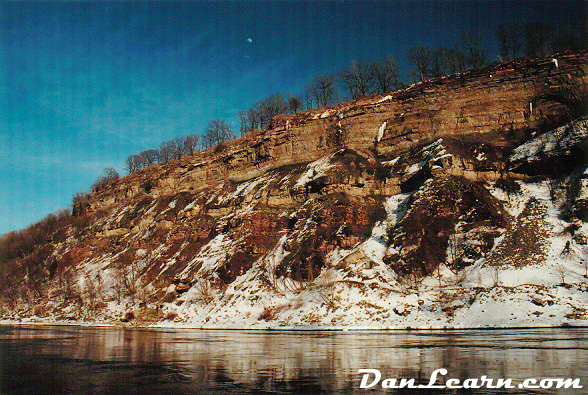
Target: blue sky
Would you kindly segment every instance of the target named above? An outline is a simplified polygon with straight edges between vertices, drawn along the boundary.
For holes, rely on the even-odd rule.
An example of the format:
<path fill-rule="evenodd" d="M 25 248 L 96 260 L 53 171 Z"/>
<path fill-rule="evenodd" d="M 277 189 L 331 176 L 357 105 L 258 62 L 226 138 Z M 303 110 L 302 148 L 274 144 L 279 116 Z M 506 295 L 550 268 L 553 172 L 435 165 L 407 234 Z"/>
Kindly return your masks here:
<path fill-rule="evenodd" d="M 392 54 L 402 63 L 404 74 L 409 68 L 404 59 L 407 49 L 413 45 L 452 46 L 465 30 L 482 35 L 492 60 L 496 59 L 497 47 L 493 31 L 502 22 L 544 21 L 555 26 L 567 23 L 586 8 L 586 1 L 308 1 L 234 1 L 69 2 L 65 1 L 0 2 L 0 234 L 24 227 L 61 208 L 67 208 L 75 192 L 88 189 L 104 168 L 112 166 L 124 174 L 124 161 L 128 155 L 159 146 L 162 141 L 203 130 L 211 119 L 223 118 L 239 130 L 238 111 L 276 92 L 299 94 L 315 75 L 342 70 L 353 61 L 376 60 Z"/>

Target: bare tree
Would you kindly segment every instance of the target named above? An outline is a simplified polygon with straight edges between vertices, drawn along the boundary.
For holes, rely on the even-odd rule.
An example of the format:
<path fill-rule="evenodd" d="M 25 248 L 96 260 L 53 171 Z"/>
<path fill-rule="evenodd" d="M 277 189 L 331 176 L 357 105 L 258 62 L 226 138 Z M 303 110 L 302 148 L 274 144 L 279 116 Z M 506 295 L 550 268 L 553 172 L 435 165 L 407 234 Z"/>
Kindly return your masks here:
<path fill-rule="evenodd" d="M 241 110 L 239 111 L 240 125 L 240 135 L 243 136 L 248 133 L 252 132 L 251 122 L 250 124 L 249 119 L 246 111 Z"/>
<path fill-rule="evenodd" d="M 276 93 L 269 96 L 268 98 L 259 101 L 252 107 L 258 112 L 256 116 L 259 122 L 259 126 L 262 127 L 266 126 L 270 124 L 273 117 L 277 115 L 286 113 L 288 110 L 288 103 L 283 97 L 280 93 Z"/>
<path fill-rule="evenodd" d="M 142 167 L 142 157 L 139 155 L 129 155 L 128 157 L 127 155 L 126 166 L 126 170 L 127 170 L 129 174 L 134 172 L 138 170 Z"/>
<path fill-rule="evenodd" d="M 510 24 L 501 24 L 498 28 L 496 32 L 496 36 L 499 42 L 501 49 L 501 53 L 504 57 L 508 59 L 512 59 L 516 58 L 517 53 L 521 46 L 520 37 L 520 30 L 518 25 L 512 23 Z"/>
<path fill-rule="evenodd" d="M 182 158 L 185 154 L 185 148 L 184 139 L 179 137 L 176 137 L 169 141 L 169 145 L 171 149 L 171 154 L 173 159 L 178 159 Z"/>
<path fill-rule="evenodd" d="M 452 48 L 448 48 L 445 53 L 446 69 L 449 74 L 453 74 L 459 72 L 463 72 L 466 68 L 466 62 L 467 64 L 466 56 L 459 48 L 457 45 Z"/>
<path fill-rule="evenodd" d="M 213 291 L 211 287 L 209 279 L 201 279 L 197 284 L 195 288 L 196 292 L 195 300 L 196 300 L 206 305 L 211 302 L 214 298 Z"/>
<path fill-rule="evenodd" d="M 306 108 L 308 108 L 309 109 L 313 107 L 314 100 L 312 95 L 309 90 L 309 88 L 307 85 L 304 92 L 304 99 L 306 104 Z"/>
<path fill-rule="evenodd" d="M 491 267 L 491 275 L 493 286 L 493 287 L 497 287 L 501 284 L 500 277 L 500 272 L 498 264 Z"/>
<path fill-rule="evenodd" d="M 109 167 L 104 169 L 104 176 L 105 180 L 109 183 L 116 181 L 120 178 L 120 176 L 118 172 L 115 168 L 111 167 Z"/>
<path fill-rule="evenodd" d="M 252 130 L 261 128 L 263 125 L 263 120 L 260 114 L 260 112 L 257 105 L 254 105 L 248 110 L 247 115 L 251 125 Z"/>
<path fill-rule="evenodd" d="M 260 110 L 258 106 L 259 102 L 253 105 L 246 111 L 240 111 L 239 115 L 241 123 L 240 132 L 242 136 L 253 131 L 253 130 L 258 129 L 262 126 L 263 119 L 261 119 Z"/>
<path fill-rule="evenodd" d="M 277 115 L 287 113 L 290 108 L 290 103 L 280 93 L 276 93 L 269 96 L 268 98 L 258 101 L 246 111 L 240 111 L 239 114 L 241 124 L 240 130 L 241 136 L 251 132 L 256 129 L 269 125 L 273 117 Z"/>
<path fill-rule="evenodd" d="M 99 274 L 93 278 L 89 273 L 85 277 L 84 282 L 83 297 L 87 302 L 88 307 L 90 311 L 93 311 L 96 305 L 97 299 L 102 291 L 102 280 Z"/>
<path fill-rule="evenodd" d="M 432 51 L 428 47 L 420 46 L 414 46 L 409 49 L 407 53 L 407 58 L 410 62 L 414 64 L 416 68 L 416 75 L 423 82 L 430 74 L 432 63 Z"/>
<path fill-rule="evenodd" d="M 564 285 L 566 284 L 566 280 L 565 280 L 568 273 L 568 271 L 566 267 L 562 264 L 561 263 L 556 266 L 555 271 L 560 280 L 560 285 Z"/>
<path fill-rule="evenodd" d="M 551 51 L 551 43 L 553 36 L 549 26 L 542 22 L 528 22 L 523 27 L 524 31 L 525 51 L 528 56 L 535 56 L 548 53 Z"/>
<path fill-rule="evenodd" d="M 468 33 L 464 33 L 461 37 L 461 44 L 464 50 L 465 64 L 469 65 L 474 68 L 478 68 L 483 66 L 486 62 L 487 54 L 483 47 L 483 40 L 479 35 L 475 34 Z"/>
<path fill-rule="evenodd" d="M 71 270 L 63 269 L 58 272 L 57 284 L 62 301 L 64 303 L 80 298 L 80 292 L 77 285 L 77 281 L 74 281 L 73 275 Z"/>
<path fill-rule="evenodd" d="M 373 71 L 369 64 L 358 63 L 353 61 L 351 66 L 341 72 L 339 78 L 344 87 L 350 92 L 352 99 L 356 99 L 370 95 L 374 86 Z"/>
<path fill-rule="evenodd" d="M 97 180 L 93 183 L 91 189 L 95 191 L 118 180 L 120 176 L 116 169 L 110 167 L 104 169 L 103 174 L 99 176 Z"/>
<path fill-rule="evenodd" d="M 158 152 L 158 156 L 159 162 L 163 164 L 168 162 L 173 159 L 173 151 L 174 149 L 172 143 L 168 141 L 160 144 Z"/>
<path fill-rule="evenodd" d="M 148 149 L 150 150 L 142 151 L 139 155 L 142 157 L 143 161 L 143 167 L 146 167 L 155 164 L 158 160 L 158 156 L 159 154 L 157 150 L 153 149 Z"/>
<path fill-rule="evenodd" d="M 308 98 L 315 103 L 318 107 L 327 106 L 337 100 L 337 90 L 335 81 L 335 77 L 331 74 L 327 74 L 325 75 L 321 75 L 317 77 L 307 85 L 306 90 L 308 94 Z"/>
<path fill-rule="evenodd" d="M 437 78 L 446 75 L 446 70 L 448 62 L 447 59 L 447 48 L 438 48 L 440 49 L 431 50 L 431 59 L 429 72 L 432 77 Z"/>
<path fill-rule="evenodd" d="M 386 93 L 398 88 L 400 84 L 398 80 L 398 65 L 396 60 L 393 56 L 388 56 L 381 61 L 373 61 L 370 65 L 375 91 L 382 94 Z"/>
<path fill-rule="evenodd" d="M 84 191 L 77 191 L 72 198 L 72 205 L 75 206 L 75 205 L 80 203 L 85 202 L 89 199 L 90 195 L 90 194 Z"/>
<path fill-rule="evenodd" d="M 231 130 L 228 124 L 224 120 L 220 119 L 216 119 L 209 122 L 206 129 L 203 137 L 202 142 L 203 147 L 208 148 L 230 140 L 236 137 L 234 133 Z"/>
<path fill-rule="evenodd" d="M 302 101 L 297 97 L 293 96 L 288 99 L 288 105 L 289 111 L 295 113 L 295 114 L 300 110 L 302 109 Z"/>
<path fill-rule="evenodd" d="M 272 118 L 277 115 L 286 113 L 288 110 L 288 103 L 280 93 L 276 93 L 271 95 L 266 99 L 262 101 L 262 106 L 267 115 L 267 119 L 268 117 L 270 122 Z"/>
<path fill-rule="evenodd" d="M 185 155 L 191 155 L 197 152 L 199 142 L 199 138 L 200 136 L 198 134 L 194 133 L 195 134 L 191 134 L 184 137 L 184 151 Z"/>
<path fill-rule="evenodd" d="M 317 287 L 318 293 L 321 299 L 328 307 L 333 308 L 335 307 L 338 299 L 336 292 L 337 282 L 338 284 L 337 274 L 334 268 L 324 268 L 319 278 L 317 278 L 315 282 Z"/>

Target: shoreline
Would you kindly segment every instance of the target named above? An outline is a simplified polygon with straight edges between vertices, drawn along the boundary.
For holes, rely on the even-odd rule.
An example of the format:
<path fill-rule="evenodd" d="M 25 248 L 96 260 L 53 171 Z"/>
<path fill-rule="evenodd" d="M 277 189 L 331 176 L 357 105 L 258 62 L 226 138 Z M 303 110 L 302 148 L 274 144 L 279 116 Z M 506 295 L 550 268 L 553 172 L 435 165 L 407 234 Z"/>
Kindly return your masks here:
<path fill-rule="evenodd" d="M 116 305 L 111 306 L 101 314 L 60 317 L 53 313 L 40 315 L 18 314 L 4 316 L 0 321 L 0 326 L 12 325 L 97 327 L 151 329 L 233 330 L 240 331 L 344 332 L 443 331 L 490 330 L 525 330 L 543 328 L 588 328 L 588 290 L 586 282 L 563 285 L 547 285 L 499 286 L 479 292 L 461 294 L 444 304 L 438 300 L 438 290 L 420 288 L 420 294 L 390 296 L 376 305 L 365 300 L 371 296 L 376 297 L 380 295 L 350 295 L 349 300 L 341 300 L 339 307 L 328 309 L 316 299 L 299 297 L 298 304 L 282 298 L 264 306 L 253 306 L 237 298 L 231 305 L 222 305 L 218 302 L 209 304 L 207 309 L 197 309 L 190 305 L 185 309 L 178 311 L 176 306 L 164 305 L 156 316 L 151 305 L 137 309 Z M 178 312 L 172 316 L 169 311 Z"/>
<path fill-rule="evenodd" d="M 117 323 L 63 322 L 65 321 L 46 322 L 30 321 L 0 320 L 0 328 L 5 327 L 31 326 L 46 327 L 56 326 L 65 327 L 108 328 L 147 330 L 152 329 L 161 330 L 198 330 L 221 331 L 239 331 L 258 332 L 262 331 L 277 332 L 370 332 L 433 331 L 489 331 L 543 329 L 577 329 L 588 328 L 588 324 L 573 325 L 569 323 L 536 325 L 496 326 L 480 326 L 476 327 L 472 326 L 464 327 L 455 326 L 423 327 L 363 327 L 359 326 L 355 327 L 306 327 L 284 326 L 275 327 L 247 326 L 229 326 L 225 327 L 217 326 L 209 326 L 160 325 L 156 324 L 142 325 Z"/>

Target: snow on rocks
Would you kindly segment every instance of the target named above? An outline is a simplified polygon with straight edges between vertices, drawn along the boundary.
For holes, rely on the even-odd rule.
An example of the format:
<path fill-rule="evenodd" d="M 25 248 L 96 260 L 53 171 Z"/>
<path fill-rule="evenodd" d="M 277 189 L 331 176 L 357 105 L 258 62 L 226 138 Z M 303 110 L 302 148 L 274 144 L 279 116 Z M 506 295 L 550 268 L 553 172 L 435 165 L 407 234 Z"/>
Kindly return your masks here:
<path fill-rule="evenodd" d="M 305 185 L 311 181 L 317 178 L 326 174 L 327 170 L 333 167 L 333 165 L 330 161 L 333 155 L 328 156 L 320 159 L 307 165 L 306 171 L 300 176 L 295 185 L 295 187 L 301 187 Z"/>
<path fill-rule="evenodd" d="M 375 262 L 383 264 L 382 260 L 386 252 L 388 242 L 387 233 L 388 229 L 400 221 L 408 209 L 408 202 L 413 193 L 403 193 L 386 198 L 384 205 L 387 215 L 386 219 L 377 223 L 372 230 L 371 236 L 363 243 L 359 246 L 367 256 Z"/>
<path fill-rule="evenodd" d="M 203 247 L 198 254 L 187 266 L 184 270 L 178 277 L 180 278 L 184 278 L 195 275 L 196 270 L 198 277 L 203 277 L 205 278 L 215 272 L 216 269 L 222 265 L 234 250 L 236 247 L 236 242 L 227 237 L 225 234 L 219 234 Z"/>
<path fill-rule="evenodd" d="M 387 124 L 386 120 L 380 127 L 379 127 L 377 135 L 377 140 L 378 142 L 383 138 L 385 129 Z"/>
<path fill-rule="evenodd" d="M 567 149 L 588 137 L 588 117 L 583 117 L 569 124 L 560 127 L 552 131 L 543 134 L 536 137 L 524 144 L 514 149 L 509 159 L 510 162 L 528 161 L 531 162 L 539 159 L 539 154 L 548 155 L 563 150 Z"/>
<path fill-rule="evenodd" d="M 393 96 L 392 95 L 388 95 L 378 100 L 376 103 L 377 104 L 392 100 L 393 98 Z"/>
<path fill-rule="evenodd" d="M 419 155 L 420 161 L 406 167 L 403 172 L 406 177 L 410 177 L 427 168 L 437 167 L 436 163 L 442 161 L 440 160 L 453 156 L 447 152 L 443 144 L 443 140 L 441 138 L 422 148 L 418 155 Z"/>
<path fill-rule="evenodd" d="M 571 236 L 563 231 L 568 225 L 561 217 L 561 209 L 551 198 L 548 185 L 544 182 L 529 184 L 519 182 L 522 192 L 510 196 L 488 183 L 488 189 L 499 199 L 514 218 L 520 216 L 531 198 L 544 208 L 544 221 L 550 226 L 546 228 L 545 255 L 532 264 L 521 267 L 488 264 L 489 255 L 484 256 L 462 271 L 453 272 L 446 264 L 424 279 L 401 279 L 381 261 L 386 251 L 388 230 L 401 220 L 409 208 L 411 193 L 394 195 L 385 200 L 386 219 L 375 223 L 369 238 L 352 250 L 336 248 L 326 258 L 328 265 L 314 281 L 302 283 L 275 276 L 275 269 L 288 253 L 286 246 L 289 234 L 282 235 L 275 247 L 266 257 L 232 283 L 226 291 L 204 307 L 188 302 L 178 308 L 182 311 L 171 325 L 191 327 L 227 327 L 292 329 L 299 328 L 360 329 L 506 327 L 577 325 L 588 325 L 588 284 L 583 277 L 587 248 L 572 242 Z M 299 181 L 307 182 L 330 166 L 328 160 L 324 158 L 310 165 Z M 220 237 L 208 250 L 219 252 Z M 442 155 L 442 148 L 431 152 Z M 505 235 L 495 241 L 499 246 Z"/>

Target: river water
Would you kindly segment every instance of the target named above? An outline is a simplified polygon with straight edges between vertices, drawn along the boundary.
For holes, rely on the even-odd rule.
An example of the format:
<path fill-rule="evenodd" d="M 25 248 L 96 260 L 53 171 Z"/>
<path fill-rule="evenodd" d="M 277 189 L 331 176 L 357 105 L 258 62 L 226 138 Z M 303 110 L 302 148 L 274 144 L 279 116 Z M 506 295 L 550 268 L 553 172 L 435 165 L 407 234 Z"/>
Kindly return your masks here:
<path fill-rule="evenodd" d="M 588 394 L 588 329 L 571 328 L 516 330 L 347 332 L 304 332 L 145 329 L 63 326 L 0 326 L 0 394 L 311 394 L 430 394 Z M 432 372 L 440 368 L 447 368 L 447 375 L 438 375 L 440 384 L 452 377 L 461 381 L 471 378 L 511 379 L 515 385 L 528 378 L 558 377 L 579 379 L 583 389 L 507 389 L 382 389 L 381 381 L 370 389 L 359 389 L 362 377 L 358 369 L 378 369 L 383 378 L 415 379 L 415 385 L 428 383 Z"/>

